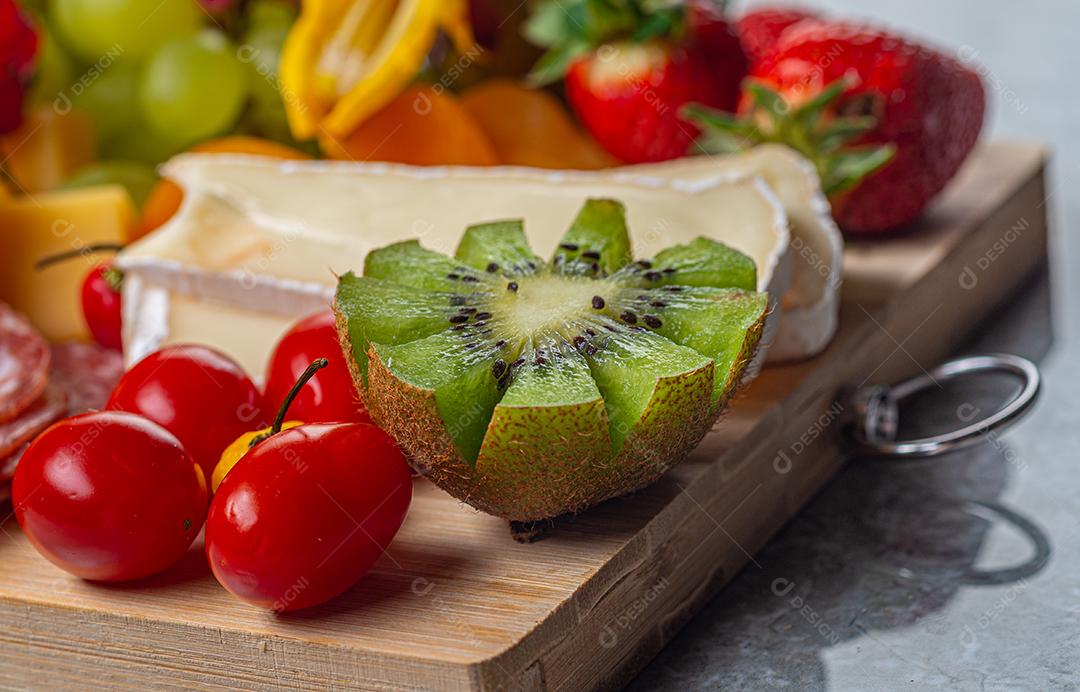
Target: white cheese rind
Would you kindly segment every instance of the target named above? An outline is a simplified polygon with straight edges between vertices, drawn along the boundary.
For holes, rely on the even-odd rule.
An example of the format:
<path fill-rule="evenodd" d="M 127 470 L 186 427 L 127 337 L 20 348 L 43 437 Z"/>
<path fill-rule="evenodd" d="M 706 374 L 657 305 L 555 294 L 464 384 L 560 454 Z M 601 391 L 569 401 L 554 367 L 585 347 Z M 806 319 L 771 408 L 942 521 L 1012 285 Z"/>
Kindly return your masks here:
<path fill-rule="evenodd" d="M 776 338 L 769 352 L 769 362 L 777 362 L 803 359 L 820 353 L 832 339 L 838 326 L 840 289 L 842 282 L 842 236 L 832 217 L 829 202 L 821 190 L 819 178 L 812 164 L 792 149 L 776 144 L 765 144 L 734 155 L 692 157 L 669 162 L 623 167 L 613 177 L 651 175 L 677 182 L 706 182 L 719 175 L 743 174 L 762 177 L 773 190 L 784 207 L 791 224 L 791 248 L 792 282 L 780 306 L 783 313 Z"/>
<path fill-rule="evenodd" d="M 636 255 L 648 256 L 667 246 L 706 234 L 754 257 L 759 269 L 759 289 L 768 291 L 772 300 L 787 293 L 790 278 L 789 233 L 784 207 L 761 178 L 731 173 L 696 181 L 666 180 L 659 176 L 622 176 L 619 180 L 525 169 L 423 168 L 396 165 L 329 162 L 277 162 L 246 155 L 200 155 L 178 156 L 163 171 L 184 189 L 184 204 L 169 223 L 121 253 L 116 264 L 136 280 L 124 296 L 130 318 L 125 320 L 126 358 L 130 363 L 163 344 L 211 336 L 192 327 L 174 308 L 182 302 L 190 310 L 192 300 L 206 302 L 205 320 L 212 319 L 213 306 L 219 306 L 224 325 L 239 310 L 261 315 L 259 324 L 286 329 L 290 320 L 326 307 L 340 273 L 361 269 L 366 252 L 391 242 L 415 238 L 425 245 L 451 254 L 467 224 L 503 218 L 523 218 L 530 242 L 542 257 L 550 253 L 586 197 L 614 197 L 626 203 Z M 212 335 L 212 344 L 240 360 L 254 375 L 262 372 L 273 343 L 270 327 L 259 329 L 265 343 L 252 348 L 251 336 L 226 329 Z M 765 346 L 774 339 L 781 310 L 773 310 L 766 325 Z M 754 365 L 755 372 L 768 349 L 762 348 Z"/>

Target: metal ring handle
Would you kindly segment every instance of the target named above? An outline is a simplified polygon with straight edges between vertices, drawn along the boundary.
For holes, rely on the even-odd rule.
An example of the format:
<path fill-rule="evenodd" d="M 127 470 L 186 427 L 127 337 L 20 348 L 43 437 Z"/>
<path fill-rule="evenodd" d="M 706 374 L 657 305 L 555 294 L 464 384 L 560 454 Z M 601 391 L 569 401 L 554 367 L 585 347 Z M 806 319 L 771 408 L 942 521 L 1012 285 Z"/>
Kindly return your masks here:
<path fill-rule="evenodd" d="M 987 433 L 1003 430 L 1024 416 L 1036 399 L 1041 387 L 1041 380 L 1037 366 L 1028 359 L 1009 354 L 986 354 L 959 358 L 946 362 L 930 371 L 892 386 L 879 386 L 860 388 L 849 394 L 848 401 L 852 412 L 845 428 L 849 451 L 858 455 L 909 458 L 927 458 L 970 447 L 980 442 Z M 899 402 L 916 393 L 937 385 L 941 382 L 970 374 L 988 372 L 1013 374 L 1024 382 L 1021 391 L 994 414 L 953 431 L 914 440 L 896 440 L 899 416 Z"/>

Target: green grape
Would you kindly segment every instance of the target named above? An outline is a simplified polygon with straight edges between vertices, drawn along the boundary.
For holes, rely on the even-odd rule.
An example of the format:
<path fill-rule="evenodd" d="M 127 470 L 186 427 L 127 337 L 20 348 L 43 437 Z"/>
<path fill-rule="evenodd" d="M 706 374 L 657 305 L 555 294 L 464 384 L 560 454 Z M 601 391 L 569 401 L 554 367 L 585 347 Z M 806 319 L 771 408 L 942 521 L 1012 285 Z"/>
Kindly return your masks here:
<path fill-rule="evenodd" d="M 245 113 L 244 129 L 247 133 L 287 144 L 294 144 L 288 124 L 284 107 L 281 102 L 266 104 L 253 100 Z"/>
<path fill-rule="evenodd" d="M 247 66 L 253 100 L 262 105 L 282 104 L 281 85 L 278 72 L 281 51 L 288 32 L 288 26 L 263 26 L 246 33 L 237 54 L 240 59 Z"/>
<path fill-rule="evenodd" d="M 284 0 L 252 0 L 246 7 L 246 17 L 249 31 L 272 27 L 280 27 L 289 28 L 294 22 L 296 18 L 295 8 Z"/>
<path fill-rule="evenodd" d="M 83 61 L 93 64 L 118 60 L 138 60 L 149 54 L 161 43 L 196 32 L 206 17 L 196 0 L 53 0 L 50 7 L 62 41 Z"/>
<path fill-rule="evenodd" d="M 109 141 L 121 135 L 132 134 L 140 125 L 138 98 L 139 69 L 137 65 L 126 63 L 116 63 L 101 72 L 97 78 L 92 80 L 87 78 L 73 86 L 69 91 L 74 94 L 73 105 L 88 114 L 92 119 L 99 142 Z"/>
<path fill-rule="evenodd" d="M 112 184 L 119 184 L 125 187 L 137 208 L 141 206 L 158 180 L 156 173 L 151 166 L 134 161 L 114 160 L 102 160 L 88 165 L 78 170 L 62 184 L 63 188 L 70 189 Z"/>
<path fill-rule="evenodd" d="M 56 103 L 60 109 L 67 109 L 68 89 L 77 76 L 75 63 L 56 39 L 53 31 L 43 22 L 39 22 L 40 40 L 40 47 L 35 66 L 34 81 L 31 93 L 31 100 L 36 103 L 51 104 Z"/>
<path fill-rule="evenodd" d="M 129 132 L 117 136 L 110 140 L 101 143 L 102 156 L 106 158 L 127 160 L 139 162 L 153 166 L 163 162 L 184 149 L 184 145 L 162 139 L 156 135 L 144 121 L 140 118 L 138 125 Z"/>
<path fill-rule="evenodd" d="M 215 30 L 205 30 L 192 36 L 172 41 L 161 47 L 150 59 L 142 73 L 139 91 L 139 99 L 142 115 L 159 137 L 175 142 L 187 144 L 227 131 L 239 117 L 249 90 L 249 79 L 244 66 L 236 56 L 236 51 L 224 34 Z"/>

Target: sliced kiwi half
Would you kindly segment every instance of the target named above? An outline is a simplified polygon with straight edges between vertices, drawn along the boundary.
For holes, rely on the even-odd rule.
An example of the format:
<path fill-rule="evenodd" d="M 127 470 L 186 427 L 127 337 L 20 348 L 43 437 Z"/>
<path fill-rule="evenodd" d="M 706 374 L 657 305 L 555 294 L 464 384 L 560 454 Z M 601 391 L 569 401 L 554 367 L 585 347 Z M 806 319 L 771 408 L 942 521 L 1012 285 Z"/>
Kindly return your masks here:
<path fill-rule="evenodd" d="M 588 200 L 547 262 L 532 251 L 520 220 L 499 221 L 468 227 L 453 258 L 408 241 L 375 250 L 366 257 L 363 276 L 341 276 L 335 304 L 341 338 L 358 389 L 374 419 L 397 439 L 416 468 L 450 493 L 484 511 L 516 521 L 535 521 L 581 510 L 603 500 L 642 488 L 687 455 L 713 424 L 729 400 L 757 346 L 767 309 L 767 296 L 757 292 L 754 261 L 734 249 L 704 237 L 666 249 L 647 260 L 634 260 L 623 205 L 615 200 Z"/>

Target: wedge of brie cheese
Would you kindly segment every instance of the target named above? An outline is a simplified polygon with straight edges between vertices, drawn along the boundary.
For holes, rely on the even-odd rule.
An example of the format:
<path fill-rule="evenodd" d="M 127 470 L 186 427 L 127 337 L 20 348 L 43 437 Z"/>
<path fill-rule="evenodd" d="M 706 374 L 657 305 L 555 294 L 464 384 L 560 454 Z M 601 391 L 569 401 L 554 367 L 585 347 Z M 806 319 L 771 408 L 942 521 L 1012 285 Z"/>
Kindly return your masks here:
<path fill-rule="evenodd" d="M 819 178 L 812 164 L 792 149 L 778 144 L 765 144 L 734 155 L 692 157 L 656 164 L 648 164 L 621 168 L 613 177 L 617 180 L 654 175 L 669 181 L 705 181 L 734 174 L 762 177 L 781 201 L 791 222 L 791 284 L 781 303 L 782 317 L 777 335 L 769 351 L 769 361 L 796 360 L 816 355 L 830 342 L 837 329 L 842 271 L 842 237 L 832 217 L 828 201 L 821 190 Z"/>
<path fill-rule="evenodd" d="M 178 213 L 162 228 L 125 250 L 116 261 L 125 272 L 124 315 L 125 357 L 129 365 L 165 343 L 202 342 L 216 347 L 237 359 L 254 376 L 260 376 L 275 342 L 295 319 L 328 306 L 339 274 L 361 268 L 368 251 L 395 241 L 418 239 L 422 245 L 451 254 L 466 226 L 483 221 L 523 217 L 530 242 L 540 256 L 548 256 L 586 198 L 610 196 L 625 203 L 636 257 L 647 257 L 668 246 L 705 234 L 740 250 L 757 262 L 759 288 L 777 298 L 786 294 L 790 276 L 788 219 L 780 202 L 761 177 L 726 174 L 688 183 L 659 176 L 620 175 L 619 179 L 505 168 L 418 168 L 400 165 L 335 162 L 281 162 L 241 155 L 191 154 L 172 159 L 162 171 L 184 189 L 184 201 Z M 762 343 L 770 341 L 779 323 L 780 311 L 773 310 Z"/>

